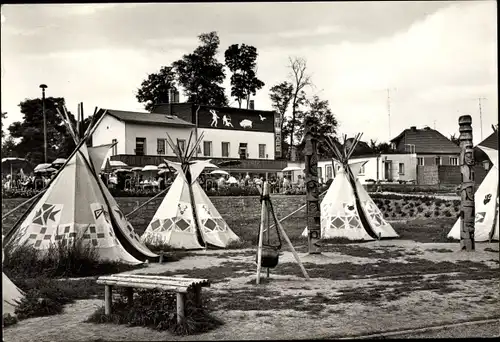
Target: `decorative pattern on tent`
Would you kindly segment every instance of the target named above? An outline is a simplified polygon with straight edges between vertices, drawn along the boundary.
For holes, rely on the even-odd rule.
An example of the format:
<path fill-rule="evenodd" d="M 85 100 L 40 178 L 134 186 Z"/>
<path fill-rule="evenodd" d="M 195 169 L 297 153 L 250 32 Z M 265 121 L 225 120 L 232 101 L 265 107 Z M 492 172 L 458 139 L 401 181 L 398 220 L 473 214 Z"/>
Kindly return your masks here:
<path fill-rule="evenodd" d="M 364 205 L 366 210 L 367 215 L 369 218 L 371 223 L 378 227 L 388 224 L 383 217 L 383 215 L 379 208 L 370 200 L 368 200 L 363 202 Z"/>
<path fill-rule="evenodd" d="M 124 233 L 128 233 L 129 237 L 133 239 L 138 242 L 140 242 L 140 238 L 133 228 L 130 222 L 126 221 L 126 226 L 128 230 L 128 232 L 124 232 Z M 122 212 L 118 207 L 113 207 L 114 212 L 118 214 L 118 215 L 122 221 L 125 220 L 125 217 Z"/>
<path fill-rule="evenodd" d="M 325 219 L 328 224 L 329 228 L 338 229 L 347 229 L 345 228 L 354 229 L 362 229 L 361 223 L 357 216 L 356 208 L 353 203 L 342 203 L 343 210 L 333 214 L 331 209 L 334 203 L 325 203 L 322 208 L 323 212 L 329 213 L 331 215 L 326 215 Z"/>
<path fill-rule="evenodd" d="M 40 247 L 44 242 L 49 243 L 53 237 L 53 233 L 55 228 L 57 228 L 60 218 L 60 214 L 63 206 L 45 203 L 36 213 L 31 223 L 26 226 L 19 231 L 23 234 L 19 236 L 24 236 L 31 225 L 32 229 L 28 237 L 28 241 L 32 242 L 35 247 Z"/>
<path fill-rule="evenodd" d="M 186 232 L 190 231 L 193 224 L 192 220 L 186 218 L 178 217 L 177 218 L 157 219 L 151 222 L 151 230 L 155 233 L 173 231 L 186 231 Z"/>

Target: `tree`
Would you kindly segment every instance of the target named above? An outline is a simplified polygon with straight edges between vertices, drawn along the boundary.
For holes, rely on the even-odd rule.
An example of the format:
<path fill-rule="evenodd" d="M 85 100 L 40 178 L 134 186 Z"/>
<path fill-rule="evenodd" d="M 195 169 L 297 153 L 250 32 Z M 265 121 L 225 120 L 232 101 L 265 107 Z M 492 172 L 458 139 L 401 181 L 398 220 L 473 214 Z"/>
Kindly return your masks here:
<path fill-rule="evenodd" d="M 153 110 L 155 104 L 172 102 L 169 98 L 169 91 L 172 89 L 177 90 L 175 83 L 175 73 L 171 66 L 164 66 L 160 68 L 159 72 L 155 73 L 149 74 L 146 79 L 142 81 L 141 86 L 137 92 L 136 97 L 139 102 L 145 104 L 145 109 L 150 112 Z"/>
<path fill-rule="evenodd" d="M 178 84 L 184 88 L 184 94 L 188 97 L 188 101 L 199 105 L 226 106 L 228 102 L 224 89 L 221 85 L 225 78 L 224 65 L 217 61 L 216 57 L 220 41 L 216 31 L 205 33 L 198 36 L 201 43 L 191 54 L 186 54 L 179 60 L 173 63 L 172 65 L 177 75 Z"/>
<path fill-rule="evenodd" d="M 15 122 L 8 127 L 11 138 L 17 138 L 21 139 L 14 149 L 15 153 L 20 157 L 24 157 L 32 162 L 37 164 L 44 162 L 44 145 L 43 122 L 42 99 L 39 98 L 35 99 L 28 99 L 20 103 L 21 112 L 24 116 L 22 122 Z M 51 161 L 59 157 L 68 157 L 75 147 L 74 142 L 70 135 L 67 131 L 56 111 L 57 106 L 63 106 L 65 102 L 64 98 L 59 98 L 49 97 L 45 99 L 47 136 L 47 160 Z M 75 123 L 75 117 L 70 113 L 68 113 L 70 120 Z"/>
<path fill-rule="evenodd" d="M 307 66 L 306 59 L 299 57 L 289 57 L 289 69 L 291 70 L 289 76 L 292 79 L 292 83 L 294 88 L 292 99 L 292 116 L 290 122 L 290 146 L 293 146 L 294 130 L 298 123 L 297 118 L 297 114 L 300 110 L 300 106 L 305 104 L 306 100 L 306 94 L 304 90 L 306 86 L 312 86 L 311 76 L 306 73 Z"/>
<path fill-rule="evenodd" d="M 2 112 L 1 115 L 1 121 L 2 119 L 1 126 L 1 137 L 3 140 L 4 135 L 3 126 L 3 120 L 7 118 L 7 112 Z"/>
<path fill-rule="evenodd" d="M 303 137 L 304 131 L 304 120 L 306 116 L 311 117 L 318 127 L 317 132 L 321 135 L 328 134 L 335 135 L 338 124 L 337 120 L 329 107 L 329 103 L 328 100 L 321 100 L 318 96 L 314 95 L 312 100 L 306 100 L 307 108 L 304 112 L 302 111 L 298 111 L 297 120 L 300 124 L 296 126 L 296 133 L 295 140 L 301 141 Z"/>
<path fill-rule="evenodd" d="M 232 73 L 231 80 L 231 96 L 235 97 L 238 102 L 240 108 L 243 100 L 246 99 L 248 108 L 251 95 L 256 95 L 256 91 L 262 88 L 266 84 L 257 78 L 256 73 L 256 59 L 258 55 L 257 50 L 255 47 L 244 44 L 241 45 L 241 47 L 237 44 L 232 44 L 225 52 L 225 59 L 226 65 Z"/>
<path fill-rule="evenodd" d="M 285 127 L 287 122 L 285 115 L 291 102 L 293 94 L 293 86 L 290 82 L 284 81 L 272 87 L 269 94 L 272 104 L 272 108 L 278 113 L 280 117 L 281 129 L 281 133 L 282 137 L 281 141 L 284 142 L 287 137 L 288 132 L 285 132 Z"/>
<path fill-rule="evenodd" d="M 17 157 L 15 150 L 16 144 L 14 139 L 10 136 L 9 135 L 6 139 L 2 139 L 1 150 L 1 152 L 2 158 L 11 157 Z"/>

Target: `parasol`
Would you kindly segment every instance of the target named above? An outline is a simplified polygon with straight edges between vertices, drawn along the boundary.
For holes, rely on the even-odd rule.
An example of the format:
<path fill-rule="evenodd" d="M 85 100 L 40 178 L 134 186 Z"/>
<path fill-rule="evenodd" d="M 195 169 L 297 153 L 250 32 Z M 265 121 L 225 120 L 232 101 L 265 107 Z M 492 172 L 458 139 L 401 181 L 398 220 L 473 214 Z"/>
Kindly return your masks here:
<path fill-rule="evenodd" d="M 41 163 L 43 164 L 39 164 L 35 167 L 34 172 L 40 172 L 40 171 L 48 168 L 51 167 L 52 164 L 48 163 Z"/>
<path fill-rule="evenodd" d="M 285 167 L 282 171 L 283 172 L 298 171 L 302 171 L 303 169 L 299 167 L 293 166 L 287 166 L 289 167 Z"/>
<path fill-rule="evenodd" d="M 141 170 L 144 171 L 157 171 L 159 169 L 158 166 L 152 165 L 147 165 Z"/>
<path fill-rule="evenodd" d="M 231 176 L 231 178 L 230 176 L 227 182 L 230 184 L 237 184 L 238 182 L 235 177 Z"/>
<path fill-rule="evenodd" d="M 220 170 L 215 170 L 210 172 L 210 174 L 218 174 L 229 175 L 229 173 L 223 170 L 218 169 Z"/>
<path fill-rule="evenodd" d="M 61 165 L 65 163 L 66 161 L 66 159 L 62 158 L 57 158 L 56 160 L 52 162 L 52 165 Z"/>

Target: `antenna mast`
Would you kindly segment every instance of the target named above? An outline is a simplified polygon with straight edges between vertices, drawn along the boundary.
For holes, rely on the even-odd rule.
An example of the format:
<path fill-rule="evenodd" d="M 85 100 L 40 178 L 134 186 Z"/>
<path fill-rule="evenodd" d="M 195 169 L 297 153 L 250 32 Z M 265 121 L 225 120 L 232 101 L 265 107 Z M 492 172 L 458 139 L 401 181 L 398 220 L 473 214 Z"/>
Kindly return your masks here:
<path fill-rule="evenodd" d="M 391 107 L 390 98 L 390 90 L 391 89 L 387 88 L 387 104 L 388 116 L 389 134 L 389 138 L 390 140 L 392 136 L 391 131 L 390 111 Z"/>
<path fill-rule="evenodd" d="M 487 98 L 481 97 L 479 97 L 478 100 L 479 107 L 480 123 L 480 130 L 481 142 L 483 139 L 483 132 L 482 115 L 482 107 L 481 100 L 487 100 Z"/>

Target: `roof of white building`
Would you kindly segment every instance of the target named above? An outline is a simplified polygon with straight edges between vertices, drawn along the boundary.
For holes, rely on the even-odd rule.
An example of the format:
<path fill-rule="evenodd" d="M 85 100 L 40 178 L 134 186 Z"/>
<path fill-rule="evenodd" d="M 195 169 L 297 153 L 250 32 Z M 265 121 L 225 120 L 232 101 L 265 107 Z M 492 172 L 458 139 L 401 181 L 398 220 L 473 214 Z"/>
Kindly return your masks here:
<path fill-rule="evenodd" d="M 107 109 L 107 114 L 119 120 L 126 122 L 145 125 L 154 125 L 184 127 L 194 127 L 195 125 L 191 123 L 181 119 L 174 115 L 169 115 L 153 113 L 141 112 L 124 111 L 111 109 Z"/>

